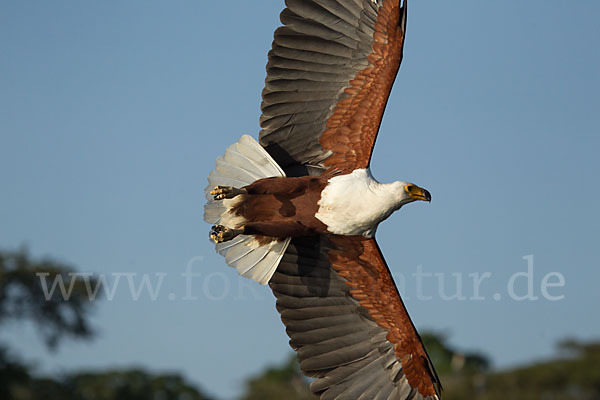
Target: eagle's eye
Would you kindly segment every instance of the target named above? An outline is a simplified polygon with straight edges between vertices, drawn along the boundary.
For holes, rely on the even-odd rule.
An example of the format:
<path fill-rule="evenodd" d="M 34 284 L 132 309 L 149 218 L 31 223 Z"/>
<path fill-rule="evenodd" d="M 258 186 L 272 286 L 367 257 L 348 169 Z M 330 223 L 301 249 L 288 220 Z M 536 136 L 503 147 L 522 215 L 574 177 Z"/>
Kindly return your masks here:
<path fill-rule="evenodd" d="M 408 185 L 405 187 L 406 191 L 410 193 L 413 190 L 414 186 L 410 185 Z"/>

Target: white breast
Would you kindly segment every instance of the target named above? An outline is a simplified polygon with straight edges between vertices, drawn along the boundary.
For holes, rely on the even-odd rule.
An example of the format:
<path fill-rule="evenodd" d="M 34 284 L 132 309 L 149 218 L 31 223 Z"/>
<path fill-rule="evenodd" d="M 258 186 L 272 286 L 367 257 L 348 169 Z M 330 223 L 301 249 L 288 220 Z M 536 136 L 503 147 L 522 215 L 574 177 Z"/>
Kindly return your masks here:
<path fill-rule="evenodd" d="M 368 169 L 358 169 L 349 174 L 341 175 L 331 178 L 321 195 L 318 212 L 315 217 L 325 224 L 331 233 L 343 235 L 362 235 L 369 238 L 374 236 L 378 224 L 386 218 L 400 206 L 392 184 L 381 184 L 374 179 Z"/>

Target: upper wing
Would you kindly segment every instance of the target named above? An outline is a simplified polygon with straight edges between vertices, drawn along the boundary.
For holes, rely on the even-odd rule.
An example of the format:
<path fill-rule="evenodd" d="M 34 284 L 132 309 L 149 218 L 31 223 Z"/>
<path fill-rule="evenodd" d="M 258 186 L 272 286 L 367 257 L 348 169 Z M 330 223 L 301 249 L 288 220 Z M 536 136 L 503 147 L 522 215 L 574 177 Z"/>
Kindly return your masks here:
<path fill-rule="evenodd" d="M 287 176 L 308 174 L 314 168 L 319 172 L 329 168 L 346 172 L 368 167 L 373 147 L 389 95 L 401 62 L 406 26 L 406 0 L 402 7 L 399 0 L 286 0 L 287 8 L 281 13 L 281 20 L 284 25 L 276 30 L 267 66 L 267 77 L 263 94 L 260 142 L 286 172 Z"/>
<path fill-rule="evenodd" d="M 440 383 L 419 336 L 406 311 L 386 264 L 374 239 L 367 239 L 357 236 L 319 236 L 293 239 L 270 283 L 277 300 L 277 308 L 287 329 L 291 346 L 297 351 L 301 369 L 307 375 L 317 378 L 311 385 L 311 390 L 323 399 L 351 400 L 384 399 L 404 400 L 409 399 L 440 399 Z"/>

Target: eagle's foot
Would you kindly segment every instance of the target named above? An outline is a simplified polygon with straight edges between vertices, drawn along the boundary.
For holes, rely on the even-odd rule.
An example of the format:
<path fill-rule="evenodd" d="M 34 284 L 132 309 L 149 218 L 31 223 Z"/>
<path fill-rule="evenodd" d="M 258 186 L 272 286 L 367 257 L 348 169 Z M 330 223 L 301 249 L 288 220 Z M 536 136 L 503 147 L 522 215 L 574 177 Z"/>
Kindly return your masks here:
<path fill-rule="evenodd" d="M 211 189 L 210 194 L 214 196 L 214 200 L 218 200 L 229 199 L 233 198 L 238 195 L 246 193 L 246 189 L 240 189 L 230 186 L 216 186 L 212 191 Z"/>
<path fill-rule="evenodd" d="M 228 228 L 222 225 L 214 225 L 211 229 L 210 234 L 210 238 L 216 243 L 220 243 L 228 241 L 243 233 L 243 229 L 234 229 Z"/>

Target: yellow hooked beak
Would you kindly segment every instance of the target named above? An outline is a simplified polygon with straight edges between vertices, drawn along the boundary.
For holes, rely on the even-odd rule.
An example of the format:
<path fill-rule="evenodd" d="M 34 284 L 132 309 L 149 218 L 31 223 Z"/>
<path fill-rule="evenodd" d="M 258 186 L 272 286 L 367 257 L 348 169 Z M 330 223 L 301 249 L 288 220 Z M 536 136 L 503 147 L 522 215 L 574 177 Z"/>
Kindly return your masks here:
<path fill-rule="evenodd" d="M 404 188 L 409 197 L 414 200 L 431 201 L 431 194 L 425 189 L 424 189 L 412 184 L 407 184 Z"/>

